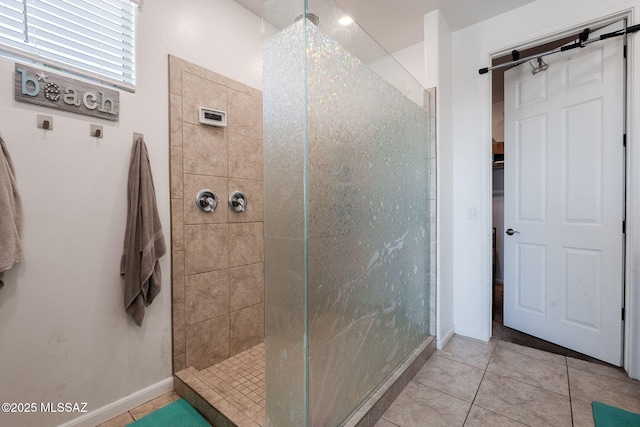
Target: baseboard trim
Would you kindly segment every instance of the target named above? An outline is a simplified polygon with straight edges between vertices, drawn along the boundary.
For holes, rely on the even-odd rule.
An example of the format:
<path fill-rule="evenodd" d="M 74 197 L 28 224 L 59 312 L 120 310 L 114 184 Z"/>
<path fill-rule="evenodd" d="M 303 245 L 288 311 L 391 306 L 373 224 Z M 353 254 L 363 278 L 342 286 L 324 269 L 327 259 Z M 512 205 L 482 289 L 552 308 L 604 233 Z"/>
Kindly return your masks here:
<path fill-rule="evenodd" d="M 438 350 L 442 350 L 453 336 L 454 336 L 455 332 L 455 328 L 451 327 L 443 336 L 439 337 L 438 338 L 436 342 L 436 347 Z"/>
<path fill-rule="evenodd" d="M 141 405 L 174 389 L 173 382 L 173 377 L 168 378 L 104 406 L 85 414 L 59 426 L 60 427 L 92 427 L 105 422 Z"/>
<path fill-rule="evenodd" d="M 489 331 L 489 335 L 487 336 L 480 335 L 478 330 L 470 330 L 463 328 L 456 327 L 455 330 L 455 334 L 461 336 L 473 339 L 484 342 L 488 342 L 490 340 L 491 336 L 491 331 Z"/>

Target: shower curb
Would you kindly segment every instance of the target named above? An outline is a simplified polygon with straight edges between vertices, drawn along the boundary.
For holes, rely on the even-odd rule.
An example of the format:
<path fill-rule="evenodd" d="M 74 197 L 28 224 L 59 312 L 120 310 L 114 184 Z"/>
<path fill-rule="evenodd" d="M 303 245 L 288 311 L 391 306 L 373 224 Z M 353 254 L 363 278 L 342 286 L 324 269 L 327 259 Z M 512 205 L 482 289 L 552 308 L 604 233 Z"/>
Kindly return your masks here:
<path fill-rule="evenodd" d="M 343 427 L 373 427 L 398 396 L 435 351 L 435 337 L 429 336 L 409 354 L 402 364 L 363 402 L 345 422 L 339 426 Z M 206 385 L 195 376 L 193 368 L 189 368 L 178 372 L 174 375 L 174 391 L 192 405 L 208 422 L 217 427 L 261 427 L 239 410 L 222 399 Z M 214 395 L 218 398 L 216 402 L 208 402 Z"/>
<path fill-rule="evenodd" d="M 213 392 L 188 370 L 184 370 L 174 374 L 174 389 L 176 393 L 184 399 L 200 413 L 212 426 L 219 427 L 237 427 L 241 425 L 244 427 L 260 427 L 237 409 L 232 407 L 222 399 L 214 403 L 210 403 L 206 398 Z M 224 409 L 233 417 L 236 422 L 230 420 L 223 412 Z M 220 408 L 215 407 L 220 405 Z"/>

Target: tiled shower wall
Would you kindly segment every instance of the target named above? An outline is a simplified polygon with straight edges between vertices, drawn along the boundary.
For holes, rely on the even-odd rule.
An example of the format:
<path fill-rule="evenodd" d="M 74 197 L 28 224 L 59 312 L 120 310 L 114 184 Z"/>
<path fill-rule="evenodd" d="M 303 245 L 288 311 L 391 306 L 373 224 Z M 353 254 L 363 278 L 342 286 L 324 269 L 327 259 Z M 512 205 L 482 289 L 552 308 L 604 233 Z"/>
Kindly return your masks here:
<path fill-rule="evenodd" d="M 173 367 L 174 373 L 190 366 L 201 370 L 264 341 L 263 188 L 262 93 L 257 90 L 174 56 L 169 56 L 170 108 L 172 252 L 173 320 Z M 198 107 L 207 107 L 227 112 L 228 127 L 211 127 L 198 124 Z M 195 207 L 195 195 L 202 189 L 211 189 L 219 198 L 215 213 L 203 213 Z M 235 190 L 245 193 L 248 202 L 246 212 L 233 214 L 227 205 L 229 194 Z"/>
<path fill-rule="evenodd" d="M 429 193 L 428 197 L 429 203 L 429 225 L 430 233 L 429 264 L 430 296 L 429 300 L 430 318 L 429 324 L 430 328 L 429 333 L 432 337 L 436 335 L 436 307 L 437 271 L 437 170 L 436 151 L 437 143 L 436 120 L 437 116 L 436 107 L 437 103 L 436 92 L 436 88 L 432 87 L 424 91 L 424 107 L 427 112 L 429 119 L 429 153 L 428 157 L 429 165 Z"/>

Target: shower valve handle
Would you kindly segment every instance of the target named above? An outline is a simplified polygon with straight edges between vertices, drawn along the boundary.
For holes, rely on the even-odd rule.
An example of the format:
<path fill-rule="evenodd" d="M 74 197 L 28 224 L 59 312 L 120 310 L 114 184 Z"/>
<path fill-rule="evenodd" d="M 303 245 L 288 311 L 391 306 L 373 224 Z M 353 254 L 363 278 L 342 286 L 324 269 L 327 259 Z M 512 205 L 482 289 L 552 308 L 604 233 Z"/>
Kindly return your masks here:
<path fill-rule="evenodd" d="M 213 213 L 218 204 L 218 200 L 216 195 L 210 190 L 201 190 L 196 196 L 195 203 L 197 208 L 201 211 L 207 213 Z"/>
<path fill-rule="evenodd" d="M 228 205 L 233 212 L 237 213 L 241 213 L 245 211 L 247 203 L 247 198 L 242 192 L 236 191 L 231 193 L 228 200 Z"/>

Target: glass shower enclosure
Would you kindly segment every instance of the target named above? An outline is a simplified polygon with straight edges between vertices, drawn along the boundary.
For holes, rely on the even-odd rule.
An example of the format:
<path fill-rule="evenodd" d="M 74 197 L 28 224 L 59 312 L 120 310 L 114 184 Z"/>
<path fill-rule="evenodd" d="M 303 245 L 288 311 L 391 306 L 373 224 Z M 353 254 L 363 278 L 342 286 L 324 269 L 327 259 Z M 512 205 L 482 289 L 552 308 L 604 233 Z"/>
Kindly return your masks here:
<path fill-rule="evenodd" d="M 345 14 L 335 3 L 325 0 L 266 0 L 263 5 L 265 221 L 265 276 L 266 426 L 340 426 L 383 383 L 416 347 L 433 334 L 434 292 L 430 277 L 430 244 L 429 121 L 423 105 L 424 89 L 358 25 L 342 26 L 337 22 Z"/>

